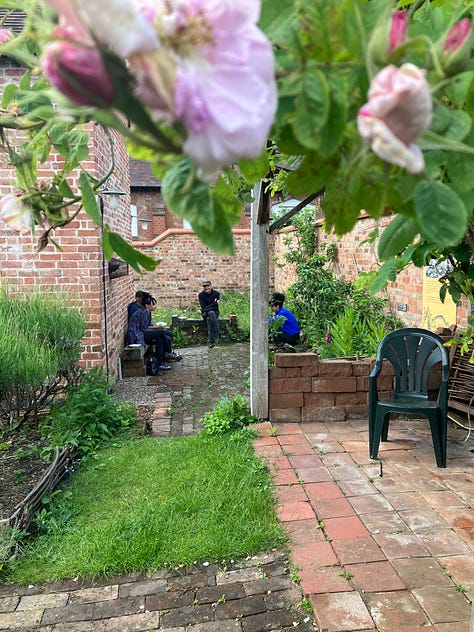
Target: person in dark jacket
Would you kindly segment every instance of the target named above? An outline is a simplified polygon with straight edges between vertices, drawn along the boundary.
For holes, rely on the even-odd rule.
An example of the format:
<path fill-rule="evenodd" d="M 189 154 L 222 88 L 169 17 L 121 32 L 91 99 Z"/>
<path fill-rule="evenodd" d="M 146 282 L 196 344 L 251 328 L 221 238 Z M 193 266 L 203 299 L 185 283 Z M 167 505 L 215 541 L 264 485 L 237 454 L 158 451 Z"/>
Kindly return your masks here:
<path fill-rule="evenodd" d="M 294 314 L 289 310 L 283 307 L 285 299 L 285 294 L 275 292 L 270 300 L 270 304 L 273 314 L 268 319 L 268 323 L 276 323 L 277 330 L 270 329 L 274 340 L 278 344 L 287 344 L 292 346 L 299 343 L 300 337 L 300 326 Z"/>
<path fill-rule="evenodd" d="M 200 310 L 199 311 L 204 320 L 206 321 L 208 334 L 208 347 L 213 349 L 216 336 L 224 340 L 225 336 L 221 330 L 218 322 L 220 294 L 218 291 L 214 290 L 210 281 L 203 281 L 203 289 L 198 295 L 198 299 L 200 306 Z"/>
<path fill-rule="evenodd" d="M 143 304 L 134 310 L 129 320 L 126 336 L 126 344 L 153 345 L 159 371 L 170 370 L 170 366 L 164 363 L 164 356 L 165 350 L 170 349 L 168 340 L 163 329 L 151 328 L 151 312 L 154 304 L 153 299 L 149 294 L 145 294 L 142 299 Z"/>

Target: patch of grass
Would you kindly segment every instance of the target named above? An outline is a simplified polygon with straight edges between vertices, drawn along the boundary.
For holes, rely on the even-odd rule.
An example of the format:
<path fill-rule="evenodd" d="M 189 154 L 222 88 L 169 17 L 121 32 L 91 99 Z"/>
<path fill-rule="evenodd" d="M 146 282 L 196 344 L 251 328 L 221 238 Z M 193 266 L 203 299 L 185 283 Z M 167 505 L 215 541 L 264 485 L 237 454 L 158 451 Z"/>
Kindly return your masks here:
<path fill-rule="evenodd" d="M 170 565 L 191 564 L 197 560 L 218 560 L 243 557 L 285 543 L 285 532 L 276 519 L 269 472 L 253 454 L 252 433 L 245 429 L 229 435 L 210 437 L 204 433 L 192 436 L 162 439 L 128 441 L 117 447 L 100 452 L 100 462 L 77 474 L 67 488 L 73 493 L 62 501 L 59 494 L 57 503 L 68 502 L 68 511 L 58 506 L 58 513 L 69 517 L 64 523 L 52 522 L 49 531 L 33 540 L 10 566 L 6 579 L 13 582 L 34 583 L 70 577 L 97 577 L 126 572 L 150 571 Z"/>

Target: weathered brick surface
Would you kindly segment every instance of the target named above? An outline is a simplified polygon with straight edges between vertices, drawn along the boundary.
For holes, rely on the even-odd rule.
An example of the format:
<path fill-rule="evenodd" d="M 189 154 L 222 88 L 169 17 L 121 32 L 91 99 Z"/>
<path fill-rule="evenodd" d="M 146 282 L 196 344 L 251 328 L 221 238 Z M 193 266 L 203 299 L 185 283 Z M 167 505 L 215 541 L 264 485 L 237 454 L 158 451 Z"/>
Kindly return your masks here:
<path fill-rule="evenodd" d="M 319 375 L 322 377 L 339 377 L 352 376 L 352 362 L 338 359 L 327 359 L 320 363 L 319 370 Z"/>
<path fill-rule="evenodd" d="M 303 406 L 304 400 L 304 394 L 301 392 L 296 392 L 292 393 L 270 393 L 269 404 L 271 408 L 297 408 Z"/>
<path fill-rule="evenodd" d="M 335 404 L 335 393 L 329 392 L 325 392 L 317 393 L 309 392 L 304 394 L 304 407 L 329 407 Z"/>
<path fill-rule="evenodd" d="M 276 409 L 270 408 L 269 415 L 272 421 L 279 422 L 284 422 L 293 423 L 291 422 L 299 423 L 301 420 L 301 408 L 292 408 Z"/>
<path fill-rule="evenodd" d="M 336 393 L 334 394 L 336 406 L 341 405 L 356 405 L 365 404 L 367 400 L 367 392 L 361 391 L 351 393 L 343 392 Z"/>
<path fill-rule="evenodd" d="M 316 409 L 310 409 L 307 414 L 305 407 L 301 410 L 301 418 L 303 422 L 310 421 L 346 421 L 346 406 L 334 406 L 326 408 L 320 407 Z"/>
<path fill-rule="evenodd" d="M 285 393 L 302 392 L 311 391 L 311 378 L 287 378 L 283 379 L 271 380 L 269 387 L 270 393 Z"/>
<path fill-rule="evenodd" d="M 309 352 L 305 353 L 291 353 L 287 354 L 283 353 L 275 353 L 274 360 L 275 366 L 279 367 L 312 366 L 316 366 L 319 362 L 319 358 L 316 354 Z"/>
<path fill-rule="evenodd" d="M 312 392 L 327 392 L 331 393 L 342 392 L 356 392 L 357 388 L 356 377 L 335 377 L 331 378 L 312 378 Z"/>

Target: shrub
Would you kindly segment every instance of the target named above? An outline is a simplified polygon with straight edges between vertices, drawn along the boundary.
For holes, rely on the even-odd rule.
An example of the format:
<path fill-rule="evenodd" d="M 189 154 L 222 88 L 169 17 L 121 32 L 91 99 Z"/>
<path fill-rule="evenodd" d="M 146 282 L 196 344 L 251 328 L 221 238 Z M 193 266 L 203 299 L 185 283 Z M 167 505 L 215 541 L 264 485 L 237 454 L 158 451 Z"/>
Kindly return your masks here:
<path fill-rule="evenodd" d="M 251 414 L 248 399 L 242 396 L 237 396 L 231 401 L 226 394 L 216 403 L 211 411 L 204 414 L 200 421 L 204 427 L 207 434 L 214 435 L 221 434 L 231 431 L 241 429 L 256 421 Z"/>
<path fill-rule="evenodd" d="M 63 401 L 57 403 L 52 407 L 49 415 L 41 425 L 42 434 L 46 436 L 51 443 L 51 447 L 44 451 L 43 455 L 54 450 L 54 446 L 63 447 L 70 445 L 76 446 L 79 459 L 93 454 L 99 446 L 107 442 L 117 433 L 136 423 L 136 410 L 134 405 L 126 404 L 117 400 L 109 394 L 107 380 L 98 368 L 88 373 L 84 373 L 79 383 L 71 385 L 67 388 L 66 395 Z"/>

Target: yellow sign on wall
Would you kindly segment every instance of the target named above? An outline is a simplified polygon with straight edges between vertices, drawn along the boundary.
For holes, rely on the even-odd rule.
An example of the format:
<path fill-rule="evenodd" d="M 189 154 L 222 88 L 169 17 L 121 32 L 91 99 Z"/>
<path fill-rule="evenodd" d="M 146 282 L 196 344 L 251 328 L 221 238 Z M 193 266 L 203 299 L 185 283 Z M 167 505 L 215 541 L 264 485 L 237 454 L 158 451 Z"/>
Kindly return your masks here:
<path fill-rule="evenodd" d="M 444 303 L 440 300 L 439 293 L 441 286 L 439 280 L 445 273 L 448 262 L 444 262 L 440 266 L 434 259 L 430 264 L 424 268 L 423 282 L 422 321 L 422 327 L 431 331 L 435 331 L 439 327 L 444 327 L 448 328 L 452 325 L 456 324 L 456 305 L 449 294 L 447 293 Z"/>

